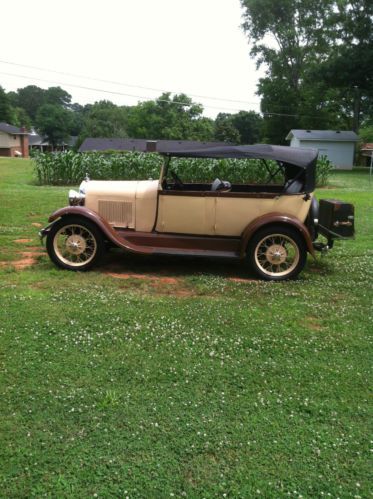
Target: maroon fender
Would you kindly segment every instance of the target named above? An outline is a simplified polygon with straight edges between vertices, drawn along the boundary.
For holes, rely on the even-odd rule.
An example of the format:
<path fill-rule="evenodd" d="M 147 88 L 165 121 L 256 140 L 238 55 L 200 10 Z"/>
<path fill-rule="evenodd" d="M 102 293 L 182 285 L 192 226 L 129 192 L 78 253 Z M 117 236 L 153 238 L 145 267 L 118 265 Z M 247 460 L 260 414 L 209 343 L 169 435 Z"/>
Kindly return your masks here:
<path fill-rule="evenodd" d="M 70 206 L 59 209 L 50 216 L 48 221 L 51 223 L 62 217 L 69 216 L 77 216 L 85 218 L 95 223 L 107 238 L 110 241 L 117 246 L 131 252 L 146 254 L 150 254 L 154 251 L 151 247 L 135 245 L 123 238 L 119 236 L 117 232 L 96 212 L 87 208 L 80 206 Z"/>
<path fill-rule="evenodd" d="M 282 215 L 284 214 L 273 212 L 275 213 L 269 213 L 259 217 L 252 221 L 244 230 L 241 236 L 240 258 L 244 258 L 248 242 L 257 230 L 267 225 L 274 224 L 283 224 L 287 226 L 291 226 L 299 231 L 303 237 L 307 246 L 309 253 L 315 258 L 315 253 L 312 242 L 312 239 L 306 226 L 298 219 L 290 215 Z"/>

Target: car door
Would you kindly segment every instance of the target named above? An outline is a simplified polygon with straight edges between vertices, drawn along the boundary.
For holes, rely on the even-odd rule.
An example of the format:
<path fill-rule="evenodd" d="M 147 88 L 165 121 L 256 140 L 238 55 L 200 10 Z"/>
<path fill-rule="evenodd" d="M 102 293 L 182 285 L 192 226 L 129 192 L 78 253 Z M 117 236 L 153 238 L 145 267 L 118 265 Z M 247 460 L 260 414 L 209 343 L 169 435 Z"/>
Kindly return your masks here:
<path fill-rule="evenodd" d="M 158 211 L 156 229 L 159 232 L 198 235 L 214 235 L 215 231 L 215 216 L 216 198 L 208 192 L 196 192 L 190 191 L 186 192 L 174 190 L 172 191 L 162 190 L 159 192 L 158 205 Z"/>

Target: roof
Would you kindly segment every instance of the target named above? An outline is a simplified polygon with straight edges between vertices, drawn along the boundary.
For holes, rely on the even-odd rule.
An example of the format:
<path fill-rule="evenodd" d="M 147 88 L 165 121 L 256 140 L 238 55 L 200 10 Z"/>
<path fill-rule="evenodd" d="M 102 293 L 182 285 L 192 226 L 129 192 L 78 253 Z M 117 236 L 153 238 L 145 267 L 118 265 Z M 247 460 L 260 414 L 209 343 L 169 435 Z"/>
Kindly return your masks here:
<path fill-rule="evenodd" d="M 241 146 L 234 146 L 228 145 L 217 147 L 201 149 L 175 150 L 170 150 L 164 153 L 168 156 L 181 157 L 210 158 L 221 159 L 225 158 L 246 159 L 264 159 L 273 160 L 288 164 L 297 166 L 304 169 L 313 166 L 317 159 L 319 150 L 311 148 L 298 148 L 286 146 L 282 146 L 263 144 L 257 145 Z"/>
<path fill-rule="evenodd" d="M 32 146 L 48 146 L 50 145 L 47 137 L 43 136 L 41 136 L 36 133 L 34 133 L 29 135 L 29 145 Z M 68 139 L 57 145 L 64 146 L 68 146 L 73 147 L 75 144 L 77 140 L 77 136 L 70 136 Z"/>
<path fill-rule="evenodd" d="M 373 157 L 373 143 L 364 143 L 366 144 L 362 144 L 360 151 L 363 156 L 372 157 Z"/>
<path fill-rule="evenodd" d="M 113 150 L 118 151 L 132 151 L 145 152 L 148 150 L 147 145 L 149 142 L 156 146 L 156 151 L 163 153 L 173 150 L 179 150 L 203 148 L 226 145 L 224 142 L 209 142 L 166 140 L 151 141 L 144 139 L 103 138 L 86 138 L 80 147 L 78 152 L 101 151 Z"/>
<path fill-rule="evenodd" d="M 40 145 L 43 143 L 44 139 L 38 134 L 30 134 L 29 137 L 29 145 L 32 146 Z"/>
<path fill-rule="evenodd" d="M 26 128 L 20 128 L 9 124 L 5 122 L 0 122 L 0 131 L 6 133 L 14 135 L 28 135 L 28 132 L 24 129 Z"/>
<path fill-rule="evenodd" d="M 302 181 L 304 192 L 308 193 L 313 192 L 315 187 L 315 179 L 316 165 L 318 154 L 318 150 L 313 148 L 300 148 L 263 144 L 258 145 L 240 146 L 227 146 L 209 148 L 192 150 L 193 149 L 185 150 L 170 151 L 165 154 L 169 157 L 210 158 L 221 159 L 225 158 L 275 160 L 284 171 L 286 180 L 296 179 Z"/>
<path fill-rule="evenodd" d="M 300 140 L 305 141 L 318 141 L 341 142 L 357 142 L 359 139 L 356 133 L 352 131 L 316 130 L 306 130 L 292 129 L 286 137 L 286 140 L 290 140 L 294 137 Z"/>

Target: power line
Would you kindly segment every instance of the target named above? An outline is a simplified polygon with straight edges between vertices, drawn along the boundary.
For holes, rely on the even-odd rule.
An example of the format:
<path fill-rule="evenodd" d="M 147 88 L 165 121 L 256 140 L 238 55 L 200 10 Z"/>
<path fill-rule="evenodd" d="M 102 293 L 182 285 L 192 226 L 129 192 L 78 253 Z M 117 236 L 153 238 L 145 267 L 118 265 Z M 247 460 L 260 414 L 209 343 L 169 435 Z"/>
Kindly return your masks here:
<path fill-rule="evenodd" d="M 134 88 L 138 88 L 143 90 L 147 90 L 164 93 L 169 91 L 163 89 L 131 84 L 103 79 L 66 72 L 43 68 L 36 66 L 21 64 L 8 61 L 0 60 L 0 63 L 9 65 L 31 69 L 39 71 L 47 72 L 71 77 L 78 78 L 121 86 L 129 87 Z M 228 98 L 216 97 L 194 94 L 187 94 L 193 97 L 211 100 L 252 105 L 259 105 L 261 102 L 255 102 L 236 100 Z M 179 92 L 172 91 L 171 93 L 177 94 Z"/>
<path fill-rule="evenodd" d="M 0 71 L 0 75 L 10 76 L 24 79 L 29 80 L 33 80 L 47 83 L 51 84 L 64 85 L 62 86 L 77 88 L 96 92 L 129 97 L 140 99 L 150 99 L 148 96 L 132 94 L 108 90 L 69 83 L 62 82 L 40 78 L 17 74 L 5 72 Z M 177 101 L 170 101 L 166 99 L 158 98 L 157 99 L 158 102 L 164 102 L 170 104 L 186 106 L 192 105 L 185 102 Z M 203 107 L 212 109 L 221 110 L 239 111 L 243 109 L 225 107 L 219 106 L 219 107 L 207 105 Z"/>
<path fill-rule="evenodd" d="M 32 80 L 39 81 L 51 84 L 63 85 L 63 86 L 76 88 L 103 93 L 123 96 L 140 99 L 149 99 L 149 97 L 147 96 L 131 94 L 121 92 L 111 91 L 103 89 L 62 82 L 23 75 L 5 72 L 0 71 L 0 75 L 2 75 L 20 78 L 28 80 Z M 326 117 L 284 113 L 266 112 L 260 111 L 258 112 L 264 116 L 294 117 L 298 118 L 302 117 L 306 118 L 327 119 Z M 193 105 L 178 101 L 170 101 L 166 99 L 157 98 L 157 102 L 164 102 L 168 104 L 179 105 L 187 107 Z M 207 105 L 204 105 L 204 108 L 219 110 L 236 111 L 242 111 L 242 109 L 219 106 L 219 107 Z"/>

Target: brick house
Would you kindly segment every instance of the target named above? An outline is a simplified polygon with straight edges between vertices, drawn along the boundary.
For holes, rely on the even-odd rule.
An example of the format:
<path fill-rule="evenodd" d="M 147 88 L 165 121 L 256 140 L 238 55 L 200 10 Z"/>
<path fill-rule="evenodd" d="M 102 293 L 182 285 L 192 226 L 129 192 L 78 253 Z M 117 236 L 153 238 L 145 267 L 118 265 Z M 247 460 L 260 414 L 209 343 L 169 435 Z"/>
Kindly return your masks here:
<path fill-rule="evenodd" d="M 13 157 L 17 157 L 17 156 L 26 158 L 29 157 L 29 135 L 25 128 L 19 128 L 8 124 L 4 122 L 0 122 L 0 156 Z"/>

